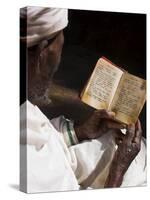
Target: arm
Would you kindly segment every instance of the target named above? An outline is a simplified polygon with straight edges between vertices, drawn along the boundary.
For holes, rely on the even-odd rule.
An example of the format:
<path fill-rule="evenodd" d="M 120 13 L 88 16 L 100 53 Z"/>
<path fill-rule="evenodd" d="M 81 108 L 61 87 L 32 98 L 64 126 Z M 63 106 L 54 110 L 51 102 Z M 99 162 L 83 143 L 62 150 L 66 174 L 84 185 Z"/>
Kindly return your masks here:
<path fill-rule="evenodd" d="M 66 117 L 61 116 L 57 118 L 52 119 L 51 121 L 53 125 L 58 131 L 62 133 L 66 144 L 67 144 L 68 147 L 72 145 L 74 145 L 85 140 L 98 138 L 102 136 L 103 134 L 107 133 L 109 129 L 118 129 L 123 128 L 124 125 L 119 123 L 114 120 L 114 114 L 105 110 L 97 110 L 99 111 L 94 111 L 90 117 L 83 123 L 79 124 L 65 118 Z"/>

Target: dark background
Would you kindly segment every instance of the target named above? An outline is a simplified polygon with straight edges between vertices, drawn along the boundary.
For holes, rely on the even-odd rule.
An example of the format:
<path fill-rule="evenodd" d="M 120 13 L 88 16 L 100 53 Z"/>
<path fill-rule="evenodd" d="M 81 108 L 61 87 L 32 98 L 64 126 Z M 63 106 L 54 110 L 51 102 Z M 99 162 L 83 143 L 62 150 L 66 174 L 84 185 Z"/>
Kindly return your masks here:
<path fill-rule="evenodd" d="M 112 62 L 128 71 L 133 74 L 145 79 L 146 79 L 146 14 L 139 14 L 119 13 L 109 12 L 74 10 L 69 10 L 69 23 L 67 27 L 64 31 L 65 40 L 60 67 L 54 78 L 54 82 L 60 85 L 73 90 L 79 93 L 83 88 L 86 82 L 91 74 L 94 67 L 98 59 L 102 56 L 104 56 L 112 61 Z M 77 109 L 71 104 L 67 106 L 64 106 L 65 111 L 69 113 L 67 117 L 73 116 L 73 118 L 80 118 L 80 117 L 84 111 L 81 107 Z M 140 115 L 140 118 L 142 122 L 143 132 L 144 136 L 146 136 L 146 105 L 145 105 Z M 56 103 L 59 111 L 63 112 L 63 108 L 62 108 Z M 71 107 L 74 107 L 74 110 L 72 111 Z M 62 92 L 62 96 L 63 96 L 65 92 Z M 54 110 L 55 113 L 60 114 Z M 85 112 L 88 117 L 87 112 Z"/>

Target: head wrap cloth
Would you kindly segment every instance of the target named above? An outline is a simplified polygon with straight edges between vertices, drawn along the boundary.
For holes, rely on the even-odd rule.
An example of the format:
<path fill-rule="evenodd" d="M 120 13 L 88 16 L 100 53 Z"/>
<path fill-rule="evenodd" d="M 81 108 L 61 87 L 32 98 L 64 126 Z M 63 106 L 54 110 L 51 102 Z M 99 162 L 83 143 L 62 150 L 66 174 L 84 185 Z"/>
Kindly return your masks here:
<path fill-rule="evenodd" d="M 21 40 L 27 42 L 27 47 L 30 47 L 35 45 L 39 42 L 44 39 L 50 39 L 54 37 L 57 33 L 59 31 L 63 29 L 67 26 L 68 22 L 68 10 L 66 9 L 54 8 L 50 8 L 32 7 L 28 7 L 24 8 L 21 8 L 20 13 L 20 17 L 23 18 L 27 18 L 27 35 L 22 37 L 21 35 Z"/>

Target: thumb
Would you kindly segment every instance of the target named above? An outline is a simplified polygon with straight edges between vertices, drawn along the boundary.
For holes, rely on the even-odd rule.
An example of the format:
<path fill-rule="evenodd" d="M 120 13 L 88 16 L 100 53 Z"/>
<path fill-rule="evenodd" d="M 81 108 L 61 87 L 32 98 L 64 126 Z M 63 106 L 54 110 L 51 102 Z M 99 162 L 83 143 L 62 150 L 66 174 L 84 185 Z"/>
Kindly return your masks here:
<path fill-rule="evenodd" d="M 98 110 L 94 111 L 94 116 L 96 119 L 100 119 L 104 118 L 109 119 L 114 119 L 115 115 L 115 113 L 110 111 L 104 110 L 106 109 L 100 109 L 102 110 Z"/>

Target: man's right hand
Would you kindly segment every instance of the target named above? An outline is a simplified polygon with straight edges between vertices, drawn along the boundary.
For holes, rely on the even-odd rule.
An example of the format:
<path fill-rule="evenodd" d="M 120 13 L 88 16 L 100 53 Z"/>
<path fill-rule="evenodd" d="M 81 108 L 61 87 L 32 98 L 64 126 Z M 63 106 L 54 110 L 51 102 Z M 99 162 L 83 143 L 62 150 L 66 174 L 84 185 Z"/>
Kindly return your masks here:
<path fill-rule="evenodd" d="M 118 144 L 118 148 L 114 156 L 110 169 L 109 175 L 106 182 L 105 187 L 119 187 L 122 183 L 123 177 L 130 165 L 137 155 L 139 153 L 141 145 L 142 131 L 140 121 L 138 120 L 136 124 L 129 125 L 127 128 L 127 134 L 122 138 L 122 142 L 121 142 Z"/>

